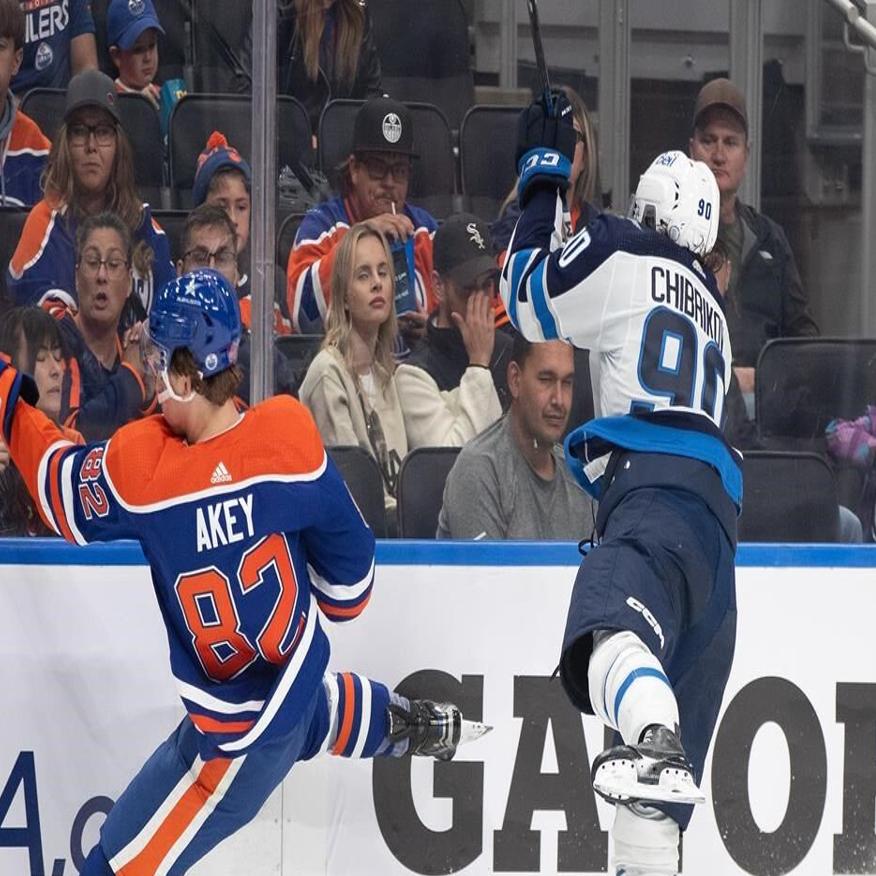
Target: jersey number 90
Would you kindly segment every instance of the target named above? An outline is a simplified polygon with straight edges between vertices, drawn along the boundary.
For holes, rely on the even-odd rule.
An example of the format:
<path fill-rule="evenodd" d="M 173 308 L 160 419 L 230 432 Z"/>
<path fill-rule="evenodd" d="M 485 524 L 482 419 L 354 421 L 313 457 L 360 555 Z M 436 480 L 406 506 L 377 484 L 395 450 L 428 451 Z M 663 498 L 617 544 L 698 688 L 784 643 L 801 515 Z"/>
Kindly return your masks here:
<path fill-rule="evenodd" d="M 700 352 L 696 328 L 692 321 L 681 314 L 666 307 L 658 307 L 649 314 L 644 324 L 638 370 L 638 378 L 642 387 L 649 395 L 666 397 L 671 407 L 683 407 L 704 411 L 719 427 L 723 409 L 725 360 L 717 345 L 710 339 Z M 696 390 L 699 382 L 701 387 L 698 395 Z"/>

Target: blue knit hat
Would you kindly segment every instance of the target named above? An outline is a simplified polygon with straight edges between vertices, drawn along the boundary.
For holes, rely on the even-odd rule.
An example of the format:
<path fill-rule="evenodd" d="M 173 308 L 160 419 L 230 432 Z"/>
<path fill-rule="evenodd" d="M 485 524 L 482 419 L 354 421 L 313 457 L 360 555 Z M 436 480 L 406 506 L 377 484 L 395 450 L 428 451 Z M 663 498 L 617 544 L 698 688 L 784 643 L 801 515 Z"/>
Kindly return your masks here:
<path fill-rule="evenodd" d="M 247 189 L 251 188 L 251 169 L 249 165 L 235 148 L 230 146 L 225 136 L 218 131 L 214 131 L 208 139 L 205 150 L 199 155 L 192 191 L 193 205 L 198 206 L 205 202 L 212 177 L 221 169 L 231 167 L 241 172 L 244 176 Z"/>

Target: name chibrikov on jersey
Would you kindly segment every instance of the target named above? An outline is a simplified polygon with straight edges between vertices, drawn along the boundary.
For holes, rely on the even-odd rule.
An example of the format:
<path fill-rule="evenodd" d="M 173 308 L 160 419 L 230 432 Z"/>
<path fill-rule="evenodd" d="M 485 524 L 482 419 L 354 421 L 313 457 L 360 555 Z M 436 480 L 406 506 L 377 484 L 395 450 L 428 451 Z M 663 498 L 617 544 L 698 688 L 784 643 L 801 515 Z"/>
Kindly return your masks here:
<path fill-rule="evenodd" d="M 656 264 L 651 267 L 651 299 L 656 303 L 667 305 L 695 321 L 723 353 L 725 346 L 726 325 L 723 313 L 711 297 L 704 295 L 684 272 L 677 269 L 677 265 L 667 266 Z"/>

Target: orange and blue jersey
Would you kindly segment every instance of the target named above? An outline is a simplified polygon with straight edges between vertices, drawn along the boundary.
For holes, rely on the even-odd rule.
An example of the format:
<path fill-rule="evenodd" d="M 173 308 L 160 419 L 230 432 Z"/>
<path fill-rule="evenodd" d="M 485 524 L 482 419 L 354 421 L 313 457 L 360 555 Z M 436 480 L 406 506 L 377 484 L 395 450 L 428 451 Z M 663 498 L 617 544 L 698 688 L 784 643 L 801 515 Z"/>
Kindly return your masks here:
<path fill-rule="evenodd" d="M 9 265 L 7 284 L 9 296 L 19 305 L 38 304 L 48 297 L 57 297 L 74 306 L 78 304 L 75 275 L 75 240 L 77 223 L 65 204 L 53 203 L 44 198 L 34 206 L 27 218 L 19 241 Z M 147 314 L 156 291 L 176 276 L 171 260 L 168 240 L 162 228 L 153 218 L 148 204 L 144 204 L 140 223 L 133 235 L 134 245 L 142 241 L 151 249 L 154 255 L 150 271 L 145 275 L 133 269 L 132 291 Z"/>
<path fill-rule="evenodd" d="M 323 330 L 330 294 L 330 281 L 336 247 L 352 225 L 359 220 L 354 217 L 349 201 L 336 197 L 313 207 L 303 218 L 290 253 L 287 268 L 287 301 L 294 332 L 319 332 Z M 436 304 L 432 282 L 433 261 L 432 239 L 438 226 L 436 221 L 425 209 L 405 203 L 402 211 L 414 225 L 414 237 L 415 290 L 419 305 L 431 313 Z"/>
<path fill-rule="evenodd" d="M 65 425 L 79 430 L 89 442 L 106 439 L 123 425 L 153 411 L 156 403 L 149 393 L 139 372 L 124 360 L 121 344 L 116 337 L 116 358 L 111 368 L 105 367 L 89 348 L 74 318 L 73 312 L 60 301 L 51 298 L 43 306 L 56 318 L 63 341 L 66 368 L 62 385 L 61 416 Z"/>
<path fill-rule="evenodd" d="M 11 130 L 2 147 L 2 189 L 0 189 L 0 203 L 4 206 L 32 206 L 42 199 L 41 178 L 46 165 L 51 144 L 35 121 L 16 108 Z"/>
<path fill-rule="evenodd" d="M 312 417 L 295 399 L 276 396 L 242 414 L 234 426 L 206 441 L 190 445 L 172 432 L 161 415 L 129 423 L 107 441 L 77 448 L 41 412 L 20 401 L 12 412 L 5 409 L 15 371 L 0 372 L 0 423 L 7 423 L 10 451 L 48 527 L 76 544 L 128 538 L 138 540 L 151 566 L 153 583 L 167 630 L 172 673 L 187 714 L 197 732 L 197 749 L 203 761 L 238 757 L 292 734 L 300 721 L 311 721 L 314 696 L 322 687 L 330 647 L 319 618 L 344 622 L 357 616 L 369 601 L 374 571 L 374 539 L 337 470 L 327 456 Z"/>

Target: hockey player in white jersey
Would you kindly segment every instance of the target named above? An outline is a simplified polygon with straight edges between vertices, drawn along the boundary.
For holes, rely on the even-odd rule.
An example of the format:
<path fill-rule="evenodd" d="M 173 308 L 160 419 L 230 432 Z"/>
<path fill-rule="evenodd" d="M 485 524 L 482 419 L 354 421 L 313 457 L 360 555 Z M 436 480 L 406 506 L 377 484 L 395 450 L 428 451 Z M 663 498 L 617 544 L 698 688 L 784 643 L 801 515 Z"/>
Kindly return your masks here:
<path fill-rule="evenodd" d="M 589 351 L 598 376 L 597 418 L 571 432 L 566 442 L 567 461 L 581 485 L 599 499 L 598 545 L 586 555 L 574 586 L 562 648 L 560 676 L 571 701 L 584 712 L 593 713 L 619 734 L 618 744 L 594 759 L 594 789 L 616 805 L 611 872 L 619 876 L 663 876 L 677 873 L 679 829 L 686 829 L 694 804 L 705 800 L 698 786 L 733 657 L 736 619 L 734 561 L 742 485 L 739 455 L 724 441 L 721 426 L 732 361 L 722 296 L 710 266 L 718 229 L 719 191 L 709 168 L 675 151 L 658 156 L 639 181 L 629 219 L 602 214 L 560 247 L 556 242 L 575 137 L 559 95 L 549 107 L 537 102 L 521 115 L 517 150 L 522 210 L 502 273 L 501 292 L 510 320 L 531 341 L 562 339 Z"/>

